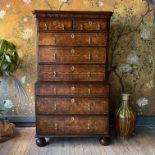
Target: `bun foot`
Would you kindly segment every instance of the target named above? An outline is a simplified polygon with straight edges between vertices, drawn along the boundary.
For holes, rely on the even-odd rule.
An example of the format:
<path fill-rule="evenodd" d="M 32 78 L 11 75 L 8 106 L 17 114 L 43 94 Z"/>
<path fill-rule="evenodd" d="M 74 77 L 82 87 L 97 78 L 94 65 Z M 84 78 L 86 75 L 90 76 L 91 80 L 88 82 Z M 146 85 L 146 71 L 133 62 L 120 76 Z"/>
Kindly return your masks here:
<path fill-rule="evenodd" d="M 46 138 L 37 138 L 36 141 L 37 146 L 42 147 L 46 145 L 47 143 L 45 139 Z"/>
<path fill-rule="evenodd" d="M 110 137 L 100 137 L 99 140 L 100 144 L 106 146 L 110 144 Z"/>

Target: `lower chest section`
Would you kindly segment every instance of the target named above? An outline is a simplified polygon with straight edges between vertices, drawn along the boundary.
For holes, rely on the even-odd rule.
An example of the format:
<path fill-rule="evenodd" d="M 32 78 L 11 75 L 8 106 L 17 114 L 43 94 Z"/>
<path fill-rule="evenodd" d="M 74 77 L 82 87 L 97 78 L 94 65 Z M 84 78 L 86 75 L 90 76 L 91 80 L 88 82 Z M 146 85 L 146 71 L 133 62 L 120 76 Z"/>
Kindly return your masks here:
<path fill-rule="evenodd" d="M 37 135 L 41 136 L 46 135 L 50 135 L 48 136 L 55 135 L 100 135 L 107 134 L 108 132 L 108 117 L 104 116 L 96 116 L 98 115 L 90 116 L 47 116 L 43 115 L 41 116 L 37 116 Z"/>

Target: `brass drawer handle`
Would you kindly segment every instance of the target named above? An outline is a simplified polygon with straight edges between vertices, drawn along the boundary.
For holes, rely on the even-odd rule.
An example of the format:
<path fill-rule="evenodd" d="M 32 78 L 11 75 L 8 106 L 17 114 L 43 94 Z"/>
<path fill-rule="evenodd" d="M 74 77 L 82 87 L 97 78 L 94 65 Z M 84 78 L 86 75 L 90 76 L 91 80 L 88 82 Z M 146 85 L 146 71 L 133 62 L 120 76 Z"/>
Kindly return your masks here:
<path fill-rule="evenodd" d="M 43 29 L 48 30 L 48 26 L 45 22 L 44 27 L 45 28 Z"/>
<path fill-rule="evenodd" d="M 75 67 L 73 66 L 71 66 L 70 70 L 73 72 L 75 69 Z"/>
<path fill-rule="evenodd" d="M 75 91 L 75 87 L 74 86 L 70 88 L 72 89 L 70 90 Z"/>
<path fill-rule="evenodd" d="M 56 53 L 53 54 L 54 60 L 55 62 L 56 60 Z"/>
<path fill-rule="evenodd" d="M 89 87 L 88 89 L 88 93 L 90 96 L 91 92 L 91 89 Z"/>
<path fill-rule="evenodd" d="M 56 96 L 57 92 L 57 88 L 54 88 L 54 93 Z"/>
<path fill-rule="evenodd" d="M 71 99 L 71 103 L 75 103 L 75 99 L 73 99 L 75 98 Z"/>
<path fill-rule="evenodd" d="M 89 122 L 87 125 L 87 129 L 89 130 L 91 125 L 90 124 Z"/>
<path fill-rule="evenodd" d="M 53 43 L 56 44 L 56 37 L 53 37 Z"/>
<path fill-rule="evenodd" d="M 76 37 L 75 36 L 72 32 L 71 37 L 72 38 Z"/>
<path fill-rule="evenodd" d="M 89 36 L 88 41 L 88 42 L 90 46 L 92 41 L 90 37 Z"/>
<path fill-rule="evenodd" d="M 82 24 L 80 24 L 80 30 L 84 30 L 84 25 Z"/>
<path fill-rule="evenodd" d="M 87 75 L 89 77 L 91 77 L 91 72 L 88 72 Z"/>
<path fill-rule="evenodd" d="M 62 24 L 62 30 L 65 30 L 65 26 L 66 25 Z"/>
<path fill-rule="evenodd" d="M 91 57 L 91 53 L 89 53 L 88 58 L 89 62 L 90 61 L 92 56 Z"/>
<path fill-rule="evenodd" d="M 55 77 L 57 76 L 57 72 L 55 70 L 53 73 L 54 78 Z"/>
<path fill-rule="evenodd" d="M 74 121 L 76 119 L 73 117 L 71 117 L 71 121 Z"/>
<path fill-rule="evenodd" d="M 54 110 L 57 110 L 57 104 L 54 104 Z"/>
<path fill-rule="evenodd" d="M 54 129 L 57 130 L 58 128 L 58 124 L 56 122 L 54 125 Z"/>
<path fill-rule="evenodd" d="M 101 30 L 101 24 L 98 24 L 97 28 L 98 26 L 98 30 Z"/>
<path fill-rule="evenodd" d="M 92 25 L 92 21 L 89 21 L 89 25 Z"/>
<path fill-rule="evenodd" d="M 76 53 L 75 52 L 74 48 L 73 50 L 72 48 L 70 52 L 72 53 L 70 54 L 72 54 Z"/>
<path fill-rule="evenodd" d="M 88 111 L 92 110 L 91 109 L 91 107 L 89 103 L 87 106 Z"/>

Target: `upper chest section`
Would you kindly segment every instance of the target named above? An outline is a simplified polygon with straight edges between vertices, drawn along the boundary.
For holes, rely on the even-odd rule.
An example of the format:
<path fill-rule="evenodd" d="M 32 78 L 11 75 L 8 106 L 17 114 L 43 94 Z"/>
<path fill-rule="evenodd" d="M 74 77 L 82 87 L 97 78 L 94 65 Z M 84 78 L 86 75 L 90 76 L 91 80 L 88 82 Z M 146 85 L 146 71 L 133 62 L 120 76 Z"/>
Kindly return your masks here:
<path fill-rule="evenodd" d="M 37 30 L 40 31 L 80 31 L 84 32 L 91 31 L 100 31 L 104 32 L 108 31 L 109 28 L 110 18 L 112 14 L 112 12 L 98 12 L 74 11 L 34 11 L 32 12 L 36 15 L 37 21 Z"/>

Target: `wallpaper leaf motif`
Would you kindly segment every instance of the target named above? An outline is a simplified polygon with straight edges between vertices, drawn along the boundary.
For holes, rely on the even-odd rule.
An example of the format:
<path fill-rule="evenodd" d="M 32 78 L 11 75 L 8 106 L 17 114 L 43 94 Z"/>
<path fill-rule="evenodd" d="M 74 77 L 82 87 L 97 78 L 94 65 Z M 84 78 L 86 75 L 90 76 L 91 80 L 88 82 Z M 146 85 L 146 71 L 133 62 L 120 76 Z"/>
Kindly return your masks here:
<path fill-rule="evenodd" d="M 148 16 L 152 15 L 153 9 L 145 0 L 144 4 L 146 9 L 142 13 L 138 18 L 134 13 L 135 7 L 134 1 L 131 5 L 126 6 L 125 0 L 120 2 L 115 8 L 112 22 L 111 39 L 110 63 L 109 74 L 109 79 L 112 79 L 112 83 L 114 84 L 116 79 L 117 78 L 120 85 L 118 89 L 118 95 L 120 92 L 131 93 L 133 96 L 133 101 L 136 100 L 138 101 L 134 103 L 138 103 L 141 101 L 143 108 L 138 104 L 137 111 L 142 114 L 145 106 L 150 103 L 143 93 L 145 91 L 147 91 L 146 85 L 154 89 L 154 85 L 144 84 L 147 79 L 155 80 L 155 70 L 154 72 L 155 64 L 153 58 L 155 61 L 155 56 L 153 53 L 153 48 L 154 50 L 153 44 L 155 41 L 151 35 L 151 31 L 154 32 L 150 25 L 153 23 L 147 21 Z M 124 11 L 125 16 L 121 16 L 119 8 L 120 6 Z M 117 25 L 121 26 L 118 28 L 116 28 L 112 25 Z M 140 98 L 144 97 L 145 101 L 140 99 Z M 142 104 L 144 103 L 147 99 L 147 104 Z M 150 75 L 146 78 L 145 75 Z M 150 96 L 147 93 L 146 96 Z M 139 98 L 138 100 L 137 96 L 141 97 Z M 126 61 L 124 60 L 126 56 Z M 132 24 L 133 22 L 134 20 L 134 24 Z M 123 61 L 118 61 L 121 60 Z"/>

